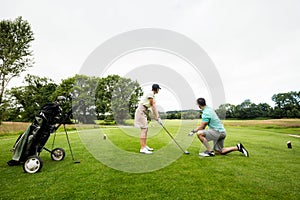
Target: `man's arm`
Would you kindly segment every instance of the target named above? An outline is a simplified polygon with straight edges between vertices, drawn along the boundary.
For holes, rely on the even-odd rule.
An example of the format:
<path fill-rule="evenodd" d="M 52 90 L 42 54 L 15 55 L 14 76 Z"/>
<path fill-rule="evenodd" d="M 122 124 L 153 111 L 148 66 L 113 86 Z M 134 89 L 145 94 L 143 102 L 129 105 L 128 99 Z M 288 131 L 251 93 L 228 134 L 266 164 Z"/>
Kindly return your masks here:
<path fill-rule="evenodd" d="M 197 132 L 200 130 L 204 130 L 208 124 L 208 122 L 201 122 L 201 124 L 196 128 L 191 131 L 188 135 L 189 136 L 195 135 L 193 134 Z"/>
<path fill-rule="evenodd" d="M 199 131 L 200 130 L 204 130 L 208 124 L 208 122 L 204 122 L 202 121 L 200 125 L 195 129 L 193 131 L 194 133 Z"/>

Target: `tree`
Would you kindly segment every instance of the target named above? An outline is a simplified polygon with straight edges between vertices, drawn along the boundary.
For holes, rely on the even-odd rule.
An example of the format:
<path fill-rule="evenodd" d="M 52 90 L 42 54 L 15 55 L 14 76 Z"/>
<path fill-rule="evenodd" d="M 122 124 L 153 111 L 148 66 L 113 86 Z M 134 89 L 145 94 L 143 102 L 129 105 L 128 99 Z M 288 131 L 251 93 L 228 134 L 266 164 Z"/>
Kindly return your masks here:
<path fill-rule="evenodd" d="M 268 118 L 270 118 L 272 115 L 272 108 L 269 104 L 265 103 L 261 103 L 257 105 L 258 108 L 261 114 L 261 117 Z"/>
<path fill-rule="evenodd" d="M 254 103 L 253 103 L 248 99 L 247 99 L 239 105 L 236 106 L 236 114 L 237 118 L 244 119 L 253 119 L 259 117 L 261 117 L 261 113 L 258 106 Z"/>
<path fill-rule="evenodd" d="M 72 105 L 77 107 L 77 110 L 73 113 L 75 113 L 75 118 L 79 120 L 81 122 L 85 124 L 88 124 L 95 123 L 96 116 L 96 112 L 95 97 L 97 83 L 100 79 L 96 77 L 91 77 L 84 75 L 75 75 L 74 80 L 74 86 L 72 90 Z M 69 85 L 72 81 L 73 80 L 70 80 L 70 81 Z"/>
<path fill-rule="evenodd" d="M 2 108 L 1 113 L 3 113 L 4 109 L 2 105 L 3 97 L 5 90 L 8 84 L 13 78 L 18 76 L 29 67 L 33 66 L 32 52 L 30 49 L 30 43 L 34 40 L 33 33 L 31 29 L 30 24 L 22 19 L 22 17 L 17 17 L 14 21 L 8 20 L 4 20 L 0 21 L 0 108 Z M 0 115 L 0 122 L 2 117 Z"/>
<path fill-rule="evenodd" d="M 235 116 L 235 112 L 236 108 L 235 106 L 228 103 L 220 105 L 218 109 L 216 109 L 216 112 L 219 117 L 219 118 L 223 119 L 228 118 L 234 118 Z"/>
<path fill-rule="evenodd" d="M 179 111 L 169 111 L 165 112 L 167 113 L 167 119 L 181 119 L 181 112 Z"/>
<path fill-rule="evenodd" d="M 57 85 L 50 79 L 46 78 L 41 78 L 37 76 L 31 75 L 27 75 L 25 78 L 25 86 L 15 87 L 7 91 L 8 98 L 11 99 L 9 108 L 7 109 L 11 111 L 7 120 L 29 121 L 32 121 L 37 113 L 43 105 L 49 102 L 54 101 L 53 94 L 56 89 Z M 17 113 L 17 116 L 12 115 Z"/>
<path fill-rule="evenodd" d="M 117 75 L 109 75 L 109 76 L 99 79 L 95 95 L 96 99 L 96 112 L 99 119 L 111 118 L 116 119 L 117 123 L 124 124 L 124 120 L 128 118 L 133 116 L 138 103 L 139 98 L 143 95 L 142 89 L 136 81 L 132 81 L 131 79 L 123 78 Z"/>
<path fill-rule="evenodd" d="M 120 78 L 120 76 L 116 75 L 110 75 L 104 78 L 101 78 L 98 82 L 96 90 L 95 99 L 96 97 L 96 112 L 99 119 L 104 119 L 105 115 L 107 115 L 112 114 L 111 105 L 112 94 L 114 90 L 114 87 L 117 83 Z"/>
<path fill-rule="evenodd" d="M 184 119 L 199 119 L 200 117 L 200 111 L 198 110 L 183 110 L 181 113 L 181 118 Z"/>
<path fill-rule="evenodd" d="M 300 117 L 300 111 L 299 113 L 300 107 L 300 92 L 292 91 L 287 93 L 281 93 L 275 94 L 272 96 L 272 100 L 275 102 L 274 113 L 274 117 L 277 118 L 281 118 L 286 117 L 291 118 Z"/>
<path fill-rule="evenodd" d="M 76 102 L 74 100 L 72 103 L 72 94 L 74 90 L 75 82 L 75 78 L 76 76 L 73 77 L 65 79 L 63 79 L 56 89 L 54 93 L 52 94 L 53 98 L 54 99 L 55 99 L 59 96 L 65 96 L 67 100 L 65 104 L 61 106 L 64 112 L 68 112 L 72 107 L 72 104 L 76 104 Z M 66 119 L 66 123 L 71 123 L 70 119 Z"/>
<path fill-rule="evenodd" d="M 113 88 L 113 90 L 111 98 L 111 109 L 113 116 L 114 120 L 119 124 L 125 124 L 125 120 L 130 118 L 134 116 L 133 115 L 137 106 L 139 97 L 143 94 L 142 90 L 137 81 L 132 81 L 132 80 L 128 78 L 119 77 L 119 78 L 116 84 Z"/>

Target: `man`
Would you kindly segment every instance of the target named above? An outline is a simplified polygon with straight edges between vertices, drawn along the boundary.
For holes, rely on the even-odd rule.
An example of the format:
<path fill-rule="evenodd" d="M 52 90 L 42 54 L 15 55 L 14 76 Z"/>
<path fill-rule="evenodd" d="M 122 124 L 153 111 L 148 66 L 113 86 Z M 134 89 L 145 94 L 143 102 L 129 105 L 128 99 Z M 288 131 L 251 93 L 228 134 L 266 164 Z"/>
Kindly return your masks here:
<path fill-rule="evenodd" d="M 235 151 L 239 151 L 243 153 L 246 157 L 249 157 L 249 153 L 241 143 L 237 144 L 236 146 L 224 148 L 224 141 L 226 137 L 226 131 L 224 127 L 219 118 L 213 109 L 207 106 L 204 98 L 198 98 L 197 103 L 199 107 L 202 111 L 202 121 L 200 125 L 195 129 L 191 131 L 190 136 L 196 133 L 199 139 L 203 144 L 206 148 L 206 151 L 198 154 L 201 156 L 207 157 L 216 155 L 214 154 L 224 155 L 231 152 Z M 212 140 L 214 144 L 213 148 L 211 148 L 208 142 Z M 206 130 L 205 129 L 207 125 L 210 129 Z"/>
<path fill-rule="evenodd" d="M 162 122 L 159 116 L 156 106 L 155 98 L 155 94 L 157 94 L 161 88 L 158 84 L 153 84 L 152 87 L 152 92 L 149 93 L 144 96 L 143 97 L 139 104 L 138 108 L 136 110 L 134 123 L 136 127 L 141 128 L 140 140 L 140 144 L 141 148 L 140 149 L 140 153 L 147 154 L 152 154 L 154 149 L 147 146 L 146 142 L 147 138 L 148 126 L 147 116 L 148 118 L 148 109 L 151 109 L 154 115 L 154 119 L 158 121 L 158 123 L 162 124 Z"/>

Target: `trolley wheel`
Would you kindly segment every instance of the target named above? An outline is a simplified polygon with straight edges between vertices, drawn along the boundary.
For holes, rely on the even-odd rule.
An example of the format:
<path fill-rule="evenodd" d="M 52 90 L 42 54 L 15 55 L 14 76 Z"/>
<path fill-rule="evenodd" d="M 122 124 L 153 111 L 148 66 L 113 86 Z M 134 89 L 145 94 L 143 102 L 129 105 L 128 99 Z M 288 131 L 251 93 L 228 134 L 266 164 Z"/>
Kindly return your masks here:
<path fill-rule="evenodd" d="M 52 160 L 56 161 L 60 161 L 64 159 L 65 155 L 65 152 L 63 148 L 56 148 L 51 151 L 51 156 Z"/>
<path fill-rule="evenodd" d="M 31 156 L 29 156 L 26 160 L 23 165 L 23 168 L 24 172 L 33 174 L 34 173 L 35 173 L 41 170 L 43 166 L 43 162 L 41 158 L 39 156 L 35 155 Z"/>

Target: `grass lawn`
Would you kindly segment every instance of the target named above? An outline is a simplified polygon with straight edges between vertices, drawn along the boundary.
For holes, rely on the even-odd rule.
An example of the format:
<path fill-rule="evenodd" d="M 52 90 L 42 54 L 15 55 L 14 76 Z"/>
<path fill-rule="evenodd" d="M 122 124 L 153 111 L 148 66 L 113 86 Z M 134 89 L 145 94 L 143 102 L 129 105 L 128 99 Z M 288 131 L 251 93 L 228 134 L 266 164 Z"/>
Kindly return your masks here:
<path fill-rule="evenodd" d="M 234 152 L 225 156 L 216 156 L 212 158 L 202 158 L 198 156 L 199 151 L 204 151 L 203 147 L 197 138 L 185 136 L 188 132 L 197 125 L 198 120 L 190 121 L 167 121 L 166 126 L 173 134 L 179 130 L 178 135 L 182 134 L 185 138 L 178 138 L 178 142 L 182 144 L 186 137 L 190 139 L 191 143 L 188 147 L 189 155 L 181 155 L 176 145 L 178 158 L 163 168 L 146 173 L 131 173 L 110 168 L 98 160 L 100 155 L 107 155 L 111 160 L 118 161 L 117 153 L 105 151 L 93 151 L 98 143 L 105 146 L 102 136 L 104 132 L 107 136 L 107 141 L 112 143 L 124 152 L 129 152 L 132 156 L 145 159 L 145 166 L 151 166 L 155 155 L 142 155 L 138 154 L 139 147 L 138 130 L 132 128 L 116 127 L 111 126 L 99 129 L 90 129 L 77 132 L 70 132 L 69 136 L 76 161 L 80 160 L 81 164 L 73 164 L 66 138 L 64 133 L 57 133 L 55 147 L 61 147 L 65 149 L 67 154 L 64 160 L 59 162 L 52 161 L 49 154 L 45 150 L 41 154 L 44 165 L 40 173 L 28 174 L 24 173 L 21 166 L 10 167 L 5 163 L 12 158 L 10 150 L 18 136 L 17 134 L 0 134 L 0 145 L 1 149 L 0 160 L 0 199 L 153 199 L 269 199 L 299 199 L 300 195 L 300 139 L 288 136 L 291 134 L 300 134 L 300 120 L 282 123 L 267 121 L 265 123 L 252 121 L 225 121 L 225 127 L 227 131 L 227 137 L 225 141 L 225 146 L 232 146 L 241 141 L 250 153 L 249 159 L 239 152 Z M 162 162 L 174 155 L 161 153 L 163 148 L 168 145 L 174 144 L 166 133 L 154 123 L 149 132 L 148 145 L 157 149 L 153 152 Z M 286 143 L 290 140 L 294 148 L 288 149 Z M 45 146 L 51 148 L 52 136 Z M 137 160 L 136 165 L 141 165 L 141 160 Z M 124 162 L 131 159 L 129 155 Z"/>

